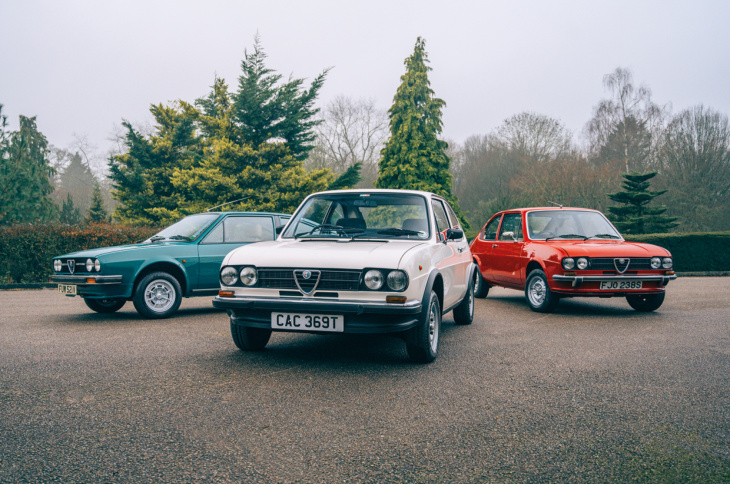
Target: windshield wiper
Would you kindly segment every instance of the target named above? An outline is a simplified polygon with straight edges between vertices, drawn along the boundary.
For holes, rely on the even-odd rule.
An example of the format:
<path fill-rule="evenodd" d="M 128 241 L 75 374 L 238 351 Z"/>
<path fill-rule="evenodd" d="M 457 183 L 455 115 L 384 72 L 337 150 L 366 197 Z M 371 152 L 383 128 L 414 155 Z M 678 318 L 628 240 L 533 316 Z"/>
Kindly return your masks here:
<path fill-rule="evenodd" d="M 378 235 L 401 236 L 401 235 L 410 236 L 419 236 L 422 234 L 420 232 L 406 229 L 394 228 L 387 228 L 383 229 L 379 229 L 374 232 L 365 232 L 359 233 L 352 235 L 352 239 L 363 237 L 377 237 Z"/>
<path fill-rule="evenodd" d="M 561 235 L 552 237 L 547 237 L 545 240 L 560 238 L 561 239 L 574 239 L 579 238 L 577 239 L 587 240 L 589 237 L 583 235 L 575 234 L 565 234 Z"/>
<path fill-rule="evenodd" d="M 320 224 L 308 232 L 300 234 L 297 234 L 293 237 L 296 239 L 312 235 L 315 231 L 319 231 L 321 235 L 326 231 L 331 232 L 335 232 L 338 236 L 348 237 L 343 227 L 339 225 L 329 224 Z"/>
<path fill-rule="evenodd" d="M 162 240 L 163 240 L 167 237 L 156 235 L 154 236 L 153 236 L 148 240 L 151 242 L 156 242 Z"/>
<path fill-rule="evenodd" d="M 174 240 L 184 240 L 189 241 L 193 240 L 192 237 L 187 236 L 183 235 L 174 235 L 167 238 Z"/>
<path fill-rule="evenodd" d="M 620 238 L 620 237 L 613 234 L 609 234 L 605 233 L 606 234 L 596 234 L 587 238 L 603 238 L 616 239 Z"/>

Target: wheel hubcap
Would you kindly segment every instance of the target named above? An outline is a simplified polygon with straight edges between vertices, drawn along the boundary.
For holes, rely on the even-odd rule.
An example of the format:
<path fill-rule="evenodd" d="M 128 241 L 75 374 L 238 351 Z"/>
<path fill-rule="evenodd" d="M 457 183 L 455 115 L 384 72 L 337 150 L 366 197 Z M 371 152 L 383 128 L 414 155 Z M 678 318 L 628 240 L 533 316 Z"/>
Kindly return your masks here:
<path fill-rule="evenodd" d="M 438 345 L 438 340 L 439 336 L 438 331 L 438 316 L 436 313 L 436 305 L 432 303 L 429 313 L 429 325 L 428 329 L 429 333 L 429 340 L 432 352 L 435 353 Z"/>
<path fill-rule="evenodd" d="M 155 280 L 148 285 L 145 291 L 145 303 L 150 310 L 157 312 L 163 312 L 168 310 L 173 306 L 175 299 L 175 289 L 168 281 L 162 280 Z"/>
<path fill-rule="evenodd" d="M 534 305 L 538 306 L 542 304 L 545 300 L 546 296 L 546 289 L 547 289 L 543 280 L 539 278 L 534 278 L 531 283 L 528 293 L 530 300 Z"/>

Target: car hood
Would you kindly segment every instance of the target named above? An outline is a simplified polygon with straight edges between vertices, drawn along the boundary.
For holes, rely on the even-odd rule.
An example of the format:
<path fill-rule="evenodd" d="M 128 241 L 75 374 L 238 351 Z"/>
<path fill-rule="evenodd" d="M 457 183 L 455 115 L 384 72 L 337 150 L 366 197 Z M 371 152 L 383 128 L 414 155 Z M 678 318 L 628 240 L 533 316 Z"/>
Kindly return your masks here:
<path fill-rule="evenodd" d="M 283 267 L 361 269 L 366 267 L 397 268 L 403 256 L 412 249 L 424 243 L 419 241 L 334 241 L 294 240 L 296 241 L 278 241 L 262 242 L 238 248 L 227 255 L 223 263 L 225 265 L 237 265 L 250 264 L 259 267 Z"/>
<path fill-rule="evenodd" d="M 553 243 L 551 240 L 550 245 L 562 250 L 567 255 L 571 257 L 639 257 L 668 256 L 669 252 L 665 249 L 655 245 L 643 243 L 620 241 L 564 241 Z"/>
<path fill-rule="evenodd" d="M 98 258 L 102 256 L 123 252 L 130 252 L 144 250 L 164 250 L 169 247 L 183 245 L 183 242 L 159 242 L 155 243 L 142 243 L 118 246 L 106 247 L 84 250 L 58 256 L 55 258 Z"/>

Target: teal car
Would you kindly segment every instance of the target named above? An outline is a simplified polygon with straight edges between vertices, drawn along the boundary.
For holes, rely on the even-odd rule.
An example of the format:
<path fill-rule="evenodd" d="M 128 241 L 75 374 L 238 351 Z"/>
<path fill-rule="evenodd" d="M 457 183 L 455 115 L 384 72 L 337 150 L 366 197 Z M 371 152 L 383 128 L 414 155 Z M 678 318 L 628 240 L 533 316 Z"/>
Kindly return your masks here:
<path fill-rule="evenodd" d="M 58 291 L 65 296 L 80 296 L 90 309 L 99 313 L 114 313 L 131 300 L 139 314 L 147 318 L 157 319 L 169 317 L 177 311 L 183 297 L 208 296 L 218 294 L 220 268 L 223 258 L 234 248 L 251 243 L 273 240 L 291 216 L 285 214 L 245 212 L 206 212 L 188 216 L 139 244 L 85 250 L 55 257 L 52 261 L 54 273 L 50 280 L 58 285 Z"/>

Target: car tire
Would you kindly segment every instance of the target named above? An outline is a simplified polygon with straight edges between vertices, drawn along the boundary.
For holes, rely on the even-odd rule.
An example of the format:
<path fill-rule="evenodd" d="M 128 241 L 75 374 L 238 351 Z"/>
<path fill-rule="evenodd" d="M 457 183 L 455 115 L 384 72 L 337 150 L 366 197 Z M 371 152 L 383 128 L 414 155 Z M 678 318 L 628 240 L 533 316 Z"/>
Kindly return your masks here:
<path fill-rule="evenodd" d="M 473 320 L 475 303 L 474 298 L 474 282 L 477 277 L 473 277 L 467 287 L 467 291 L 462 301 L 453 311 L 454 322 L 460 325 L 467 325 L 471 324 Z M 478 274 L 478 271 L 474 272 Z"/>
<path fill-rule="evenodd" d="M 550 290 L 547 278 L 543 270 L 539 269 L 535 269 L 529 274 L 525 288 L 525 296 L 529 306 L 534 312 L 548 313 L 553 311 L 559 302 L 559 297 Z"/>
<path fill-rule="evenodd" d="M 160 319 L 169 317 L 176 312 L 180 305 L 182 298 L 182 293 L 180 285 L 176 278 L 165 272 L 154 272 L 145 276 L 138 284 L 134 294 L 133 301 L 135 307 L 139 314 L 150 319 Z"/>
<path fill-rule="evenodd" d="M 475 277 L 474 279 L 475 283 L 474 296 L 477 298 L 486 298 L 488 294 L 490 286 L 489 286 L 480 273 L 479 269 L 475 269 Z"/>
<path fill-rule="evenodd" d="M 272 333 L 271 329 L 255 328 L 242 326 L 232 323 L 230 324 L 232 337 L 235 344 L 241 351 L 260 351 L 266 346 Z"/>
<path fill-rule="evenodd" d="M 110 314 L 118 311 L 125 305 L 126 301 L 125 299 L 111 298 L 96 299 L 84 298 L 84 301 L 88 308 L 98 313 L 105 314 Z"/>
<path fill-rule="evenodd" d="M 437 356 L 441 322 L 441 309 L 439 300 L 436 292 L 431 290 L 427 305 L 421 314 L 420 320 L 417 326 L 410 330 L 407 336 L 406 345 L 407 351 L 410 358 L 413 362 L 420 363 L 429 363 L 434 361 Z"/>
<path fill-rule="evenodd" d="M 629 305 L 635 310 L 641 312 L 650 312 L 659 308 L 662 304 L 666 295 L 662 291 L 662 293 L 633 295 L 627 295 L 626 299 Z"/>

